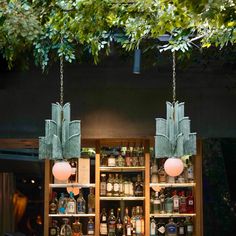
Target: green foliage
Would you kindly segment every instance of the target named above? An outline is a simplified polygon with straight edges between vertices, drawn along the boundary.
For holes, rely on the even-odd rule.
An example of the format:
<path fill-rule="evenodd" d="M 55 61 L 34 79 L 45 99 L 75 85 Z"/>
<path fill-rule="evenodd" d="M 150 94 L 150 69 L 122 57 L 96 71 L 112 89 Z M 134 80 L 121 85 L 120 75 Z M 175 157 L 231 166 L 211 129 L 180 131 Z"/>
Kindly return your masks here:
<path fill-rule="evenodd" d="M 2 0 L 0 4 L 0 52 L 8 62 L 10 67 L 15 59 L 23 53 L 27 53 L 33 49 L 35 63 L 45 69 L 49 62 L 62 55 L 66 61 L 71 62 L 76 59 L 85 51 L 89 52 L 93 57 L 96 64 L 99 60 L 100 51 L 109 54 L 111 42 L 115 41 L 120 44 L 123 49 L 129 51 L 134 49 L 140 46 L 145 49 L 146 47 L 164 51 L 168 50 L 186 52 L 193 47 L 206 47 L 215 46 L 221 48 L 230 44 L 235 44 L 236 40 L 236 7 L 233 0 L 174 0 L 172 1 L 164 0 L 55 0 L 51 1 L 47 0 L 35 0 L 31 1 L 21 0 Z M 164 34 L 168 34 L 170 38 L 168 42 L 162 42 L 157 39 Z"/>

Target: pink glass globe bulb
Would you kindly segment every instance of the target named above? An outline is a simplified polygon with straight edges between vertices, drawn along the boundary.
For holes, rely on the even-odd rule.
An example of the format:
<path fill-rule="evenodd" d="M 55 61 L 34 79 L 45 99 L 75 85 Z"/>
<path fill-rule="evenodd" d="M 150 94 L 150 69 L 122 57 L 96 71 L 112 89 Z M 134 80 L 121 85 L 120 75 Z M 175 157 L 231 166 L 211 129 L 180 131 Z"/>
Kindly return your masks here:
<path fill-rule="evenodd" d="M 170 176 L 175 177 L 179 175 L 183 172 L 184 166 L 183 162 L 180 158 L 176 158 L 172 157 L 173 158 L 169 158 L 165 161 L 164 165 L 164 169 L 166 173 Z"/>
<path fill-rule="evenodd" d="M 72 169 L 69 163 L 68 162 L 63 160 L 64 161 L 59 161 L 55 162 L 54 166 L 53 164 L 52 172 L 54 177 L 59 180 L 63 181 L 67 180 L 70 176 L 72 172 Z"/>

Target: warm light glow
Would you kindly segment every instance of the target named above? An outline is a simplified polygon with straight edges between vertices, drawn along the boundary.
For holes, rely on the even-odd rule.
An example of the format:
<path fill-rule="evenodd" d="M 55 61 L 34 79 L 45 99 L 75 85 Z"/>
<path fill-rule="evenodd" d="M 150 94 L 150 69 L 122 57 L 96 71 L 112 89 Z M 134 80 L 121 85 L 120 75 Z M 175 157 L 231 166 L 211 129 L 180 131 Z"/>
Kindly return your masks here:
<path fill-rule="evenodd" d="M 67 191 L 68 193 L 73 192 L 74 196 L 78 195 L 80 191 L 80 188 L 78 187 L 70 186 L 72 187 L 67 187 Z"/>
<path fill-rule="evenodd" d="M 67 161 L 59 161 L 55 163 L 52 169 L 52 172 L 55 178 L 62 181 L 67 180 L 70 176 L 72 172 L 72 169 L 70 165 Z"/>
<path fill-rule="evenodd" d="M 170 176 L 174 177 L 180 175 L 183 171 L 184 167 L 183 162 L 181 159 L 177 158 L 169 158 L 165 161 L 164 166 L 165 172 Z"/>

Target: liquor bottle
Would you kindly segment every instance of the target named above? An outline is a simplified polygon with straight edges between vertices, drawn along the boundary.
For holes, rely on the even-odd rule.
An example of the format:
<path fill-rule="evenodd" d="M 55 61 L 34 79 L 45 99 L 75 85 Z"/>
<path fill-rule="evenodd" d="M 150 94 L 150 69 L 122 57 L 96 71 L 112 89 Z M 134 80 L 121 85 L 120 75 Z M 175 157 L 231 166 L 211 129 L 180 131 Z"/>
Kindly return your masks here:
<path fill-rule="evenodd" d="M 79 219 L 75 219 L 75 222 L 72 223 L 72 236 L 83 236 L 82 231 L 82 225 L 79 221 Z"/>
<path fill-rule="evenodd" d="M 66 212 L 68 214 L 75 214 L 76 212 L 76 200 L 75 200 L 73 192 L 70 192 L 70 195 L 67 201 Z"/>
<path fill-rule="evenodd" d="M 185 227 L 184 220 L 182 219 L 177 223 L 177 227 L 178 231 L 177 229 L 178 233 L 178 236 L 186 236 L 185 231 Z"/>
<path fill-rule="evenodd" d="M 128 178 L 129 188 L 129 196 L 134 196 L 134 186 L 133 182 L 129 179 Z"/>
<path fill-rule="evenodd" d="M 107 196 L 113 196 L 114 186 L 114 181 L 113 174 L 109 174 L 109 176 L 107 182 L 107 191 L 106 192 Z"/>
<path fill-rule="evenodd" d="M 95 213 L 95 200 L 94 189 L 92 188 L 90 188 L 90 192 L 88 196 L 88 211 L 89 215 L 91 213 Z"/>
<path fill-rule="evenodd" d="M 86 204 L 85 199 L 84 199 L 82 190 L 80 190 L 79 197 L 77 199 L 77 213 L 85 213 L 86 211 Z"/>
<path fill-rule="evenodd" d="M 122 155 L 121 154 L 120 152 L 116 160 L 116 166 L 120 167 L 124 167 L 125 165 L 125 161 Z"/>
<path fill-rule="evenodd" d="M 126 225 L 128 221 L 129 218 L 130 220 L 128 208 L 127 206 L 125 209 L 125 214 L 123 220 L 124 225 Z"/>
<path fill-rule="evenodd" d="M 151 170 L 151 183 L 158 183 L 158 168 L 157 163 L 155 159 L 153 159 Z"/>
<path fill-rule="evenodd" d="M 180 196 L 179 205 L 179 213 L 187 213 L 187 203 L 185 193 L 186 192 L 182 191 Z"/>
<path fill-rule="evenodd" d="M 165 195 L 163 189 L 161 189 L 160 194 L 160 198 L 159 196 L 161 204 L 160 213 L 163 214 L 166 212 L 165 207 Z"/>
<path fill-rule="evenodd" d="M 140 206 L 136 206 L 136 234 L 137 236 L 141 236 L 142 234 L 142 218 L 140 208 Z"/>
<path fill-rule="evenodd" d="M 71 174 L 69 178 L 69 182 L 72 183 L 78 182 L 77 167 L 77 160 L 73 158 L 74 159 L 71 159 L 69 163 L 70 163 L 72 171 L 71 170 Z"/>
<path fill-rule="evenodd" d="M 150 213 L 153 214 L 154 212 L 154 204 L 155 192 L 152 191 L 151 193 L 150 202 Z"/>
<path fill-rule="evenodd" d="M 191 158 L 190 158 L 186 160 L 187 168 L 187 181 L 191 183 L 194 182 L 194 168 L 192 163 Z"/>
<path fill-rule="evenodd" d="M 61 227 L 60 234 L 60 236 L 71 236 L 72 234 L 72 230 L 69 224 L 69 219 L 65 218 L 61 219 L 65 222 L 64 223 Z"/>
<path fill-rule="evenodd" d="M 139 163 L 139 159 L 137 151 L 135 147 L 132 149 L 132 166 L 135 166 L 136 167 L 140 165 Z"/>
<path fill-rule="evenodd" d="M 130 148 L 129 146 L 126 151 L 125 158 L 125 163 L 127 167 L 133 166 L 132 165 L 132 158 Z"/>
<path fill-rule="evenodd" d="M 144 151 L 142 147 L 139 147 L 138 149 L 139 163 L 140 166 L 145 166 L 145 162 Z"/>
<path fill-rule="evenodd" d="M 101 174 L 100 187 L 100 196 L 106 196 L 107 192 L 106 194 L 107 187 L 106 178 L 106 174 Z"/>
<path fill-rule="evenodd" d="M 165 236 L 165 224 L 161 218 L 157 224 L 157 236 Z"/>
<path fill-rule="evenodd" d="M 132 236 L 132 226 L 130 218 L 129 218 L 125 228 L 126 228 L 125 235 L 128 236 Z"/>
<path fill-rule="evenodd" d="M 143 183 L 141 177 L 141 175 L 137 175 L 137 180 L 135 184 L 134 195 L 137 196 L 143 196 Z"/>
<path fill-rule="evenodd" d="M 156 236 L 157 235 L 156 226 L 156 222 L 154 218 L 154 217 L 151 218 L 150 227 L 150 236 Z"/>
<path fill-rule="evenodd" d="M 58 210 L 58 205 L 57 194 L 56 192 L 52 192 L 52 196 L 51 200 L 49 204 L 49 213 L 52 214 L 56 214 Z"/>
<path fill-rule="evenodd" d="M 123 234 L 123 224 L 121 218 L 121 214 L 120 210 L 121 212 L 120 208 L 117 209 L 117 213 L 116 228 L 116 236 L 122 236 Z"/>
<path fill-rule="evenodd" d="M 161 203 L 160 199 L 158 195 L 158 192 L 155 192 L 155 195 L 153 203 L 153 213 L 155 214 L 159 214 L 161 210 Z"/>
<path fill-rule="evenodd" d="M 119 182 L 119 196 L 124 196 L 124 183 L 122 175 L 120 175 Z"/>
<path fill-rule="evenodd" d="M 175 213 L 179 213 L 179 205 L 180 199 L 178 195 L 177 196 L 177 192 L 176 189 L 173 193 L 172 200 L 173 198 L 173 212 Z"/>
<path fill-rule="evenodd" d="M 116 218 L 114 214 L 114 210 L 112 209 L 111 208 L 110 214 L 108 218 L 108 236 L 115 236 L 116 224 Z"/>
<path fill-rule="evenodd" d="M 66 199 L 63 192 L 62 194 L 61 192 L 61 195 L 58 202 L 58 214 L 65 214 L 66 212 Z"/>
<path fill-rule="evenodd" d="M 130 184 L 127 178 L 125 178 L 124 181 L 124 196 L 127 196 L 125 197 L 129 196 L 130 192 Z"/>
<path fill-rule="evenodd" d="M 165 199 L 165 209 L 166 213 L 173 213 L 173 199 L 171 197 L 169 192 L 167 192 L 167 195 Z"/>
<path fill-rule="evenodd" d="M 193 223 L 191 218 L 189 217 L 187 217 L 185 223 L 184 222 L 186 231 L 186 236 L 192 236 L 193 234 Z"/>
<path fill-rule="evenodd" d="M 115 197 L 119 196 L 119 176 L 116 172 L 115 176 L 114 183 L 113 187 L 114 186 L 113 192 L 113 196 L 117 196 Z"/>
<path fill-rule="evenodd" d="M 104 167 L 108 166 L 108 160 L 107 155 L 106 155 L 102 153 L 101 154 L 101 166 L 105 166 Z"/>
<path fill-rule="evenodd" d="M 141 222 L 141 234 L 139 235 L 144 236 L 145 234 L 144 235 L 145 230 L 145 223 L 143 213 L 143 209 L 144 208 L 140 207 Z"/>
<path fill-rule="evenodd" d="M 89 218 L 89 220 L 87 226 L 87 235 L 95 235 L 95 227 L 94 222 L 92 218 Z"/>
<path fill-rule="evenodd" d="M 132 227 L 132 236 L 136 236 L 136 209 L 134 206 L 132 209 L 131 221 Z"/>
<path fill-rule="evenodd" d="M 60 229 L 57 225 L 57 221 L 56 220 L 52 220 L 52 226 L 49 227 L 49 236 L 60 236 Z"/>
<path fill-rule="evenodd" d="M 166 226 L 165 229 L 166 227 L 165 232 L 166 230 L 166 236 L 177 236 L 177 226 L 174 222 L 172 217 L 171 219 L 170 217 L 169 222 Z"/>
<path fill-rule="evenodd" d="M 108 167 L 115 167 L 116 165 L 116 161 L 115 156 L 111 154 L 110 156 L 109 154 L 108 161 Z"/>
<path fill-rule="evenodd" d="M 190 191 L 189 194 L 186 199 L 186 205 L 187 213 L 194 213 L 194 198 L 192 194 L 192 191 Z"/>
<path fill-rule="evenodd" d="M 165 183 L 166 181 L 166 179 L 167 175 L 164 169 L 164 165 L 165 159 L 162 159 L 160 162 L 160 167 L 158 171 L 158 178 L 160 183 Z"/>
<path fill-rule="evenodd" d="M 102 211 L 100 218 L 100 235 L 104 236 L 108 234 L 107 221 L 107 216 L 105 208 L 103 208 Z"/>

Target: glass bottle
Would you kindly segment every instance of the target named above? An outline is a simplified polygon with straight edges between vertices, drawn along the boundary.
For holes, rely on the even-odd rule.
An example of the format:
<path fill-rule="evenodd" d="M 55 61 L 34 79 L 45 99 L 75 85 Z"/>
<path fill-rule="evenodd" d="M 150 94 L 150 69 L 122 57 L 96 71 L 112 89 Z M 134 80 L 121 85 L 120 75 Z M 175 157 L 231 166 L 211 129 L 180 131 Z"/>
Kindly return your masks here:
<path fill-rule="evenodd" d="M 184 220 L 182 219 L 178 222 L 177 226 L 178 232 L 178 236 L 186 236 L 185 233 L 185 227 Z"/>
<path fill-rule="evenodd" d="M 187 178 L 188 182 L 192 183 L 193 181 L 194 183 L 194 168 L 192 163 L 191 158 L 190 158 L 186 160 L 187 168 Z"/>
<path fill-rule="evenodd" d="M 145 162 L 144 151 L 142 147 L 138 148 L 139 163 L 140 166 L 145 166 Z"/>
<path fill-rule="evenodd" d="M 183 170 L 183 174 L 182 172 L 178 177 L 177 182 L 180 183 L 185 183 L 184 172 Z"/>
<path fill-rule="evenodd" d="M 129 196 L 130 190 L 129 191 L 130 186 L 129 182 L 127 178 L 125 178 L 124 181 L 124 196 Z"/>
<path fill-rule="evenodd" d="M 137 151 L 135 147 L 134 147 L 132 151 L 132 166 L 139 166 L 140 164 L 139 163 L 139 159 Z"/>
<path fill-rule="evenodd" d="M 126 225 L 128 221 L 129 218 L 130 220 L 129 214 L 128 207 L 125 208 L 125 213 L 123 221 L 124 225 Z"/>
<path fill-rule="evenodd" d="M 124 167 L 125 165 L 125 161 L 122 155 L 121 154 L 120 152 L 119 154 L 116 161 L 116 166 L 120 167 Z"/>
<path fill-rule="evenodd" d="M 166 197 L 165 200 L 165 209 L 166 213 L 173 213 L 173 199 L 171 197 L 169 192 L 168 192 Z"/>
<path fill-rule="evenodd" d="M 77 199 L 77 213 L 85 213 L 86 211 L 86 204 L 85 199 L 84 199 L 82 190 L 80 190 L 79 197 Z"/>
<path fill-rule="evenodd" d="M 89 215 L 91 213 L 95 213 L 95 200 L 94 189 L 92 188 L 90 188 L 90 192 L 88 196 L 88 211 Z"/>
<path fill-rule="evenodd" d="M 161 218 L 157 224 L 157 236 L 165 236 L 165 224 Z"/>
<path fill-rule="evenodd" d="M 161 203 L 160 199 L 158 195 L 158 192 L 155 192 L 155 195 L 153 203 L 153 213 L 156 214 L 160 214 L 161 207 Z"/>
<path fill-rule="evenodd" d="M 92 218 L 89 218 L 89 220 L 87 226 L 87 235 L 95 235 L 95 227 L 94 222 Z"/>
<path fill-rule="evenodd" d="M 103 207 L 102 212 L 100 218 L 100 235 L 104 236 L 108 234 L 107 222 L 107 218 L 106 209 L 104 208 Z"/>
<path fill-rule="evenodd" d="M 106 180 L 106 174 L 101 174 L 100 187 L 100 196 L 106 196 L 107 185 Z"/>
<path fill-rule="evenodd" d="M 130 218 L 129 218 L 127 223 L 125 227 L 126 228 L 125 232 L 125 236 L 132 236 L 132 226 Z"/>
<path fill-rule="evenodd" d="M 120 175 L 119 182 L 119 196 L 124 196 L 124 183 L 122 175 Z"/>
<path fill-rule="evenodd" d="M 186 231 L 186 236 L 192 236 L 193 234 L 193 223 L 191 218 L 189 217 L 187 217 L 185 223 L 184 222 Z"/>
<path fill-rule="evenodd" d="M 113 196 L 117 196 L 115 197 L 119 196 L 119 176 L 116 172 L 115 176 L 114 183 L 113 187 L 114 186 L 113 192 Z"/>
<path fill-rule="evenodd" d="M 76 212 L 76 200 L 75 200 L 73 192 L 70 192 L 70 195 L 67 201 L 66 212 L 68 214 L 75 214 Z"/>
<path fill-rule="evenodd" d="M 161 204 L 160 213 L 163 214 L 166 212 L 165 207 L 165 195 L 163 189 L 161 189 L 160 194 L 160 198 L 159 196 Z"/>
<path fill-rule="evenodd" d="M 65 214 L 66 212 L 66 206 L 67 204 L 66 199 L 63 192 L 62 194 L 61 192 L 61 195 L 58 202 L 58 214 Z"/>
<path fill-rule="evenodd" d="M 49 213 L 52 214 L 57 214 L 58 210 L 58 205 L 57 194 L 56 192 L 52 192 L 52 196 L 51 200 L 49 204 Z"/>
<path fill-rule="evenodd" d="M 77 167 L 77 160 L 73 158 L 74 159 L 71 159 L 69 163 L 70 163 L 72 171 L 71 170 L 71 174 L 69 178 L 69 182 L 72 183 L 78 182 Z"/>
<path fill-rule="evenodd" d="M 107 190 L 106 193 L 108 197 L 113 196 L 114 186 L 114 181 L 113 174 L 109 174 L 109 176 L 107 182 Z"/>
<path fill-rule="evenodd" d="M 150 213 L 153 214 L 154 212 L 154 204 L 155 192 L 152 191 L 151 193 L 150 202 Z"/>
<path fill-rule="evenodd" d="M 105 167 L 108 166 L 108 160 L 107 155 L 106 155 L 103 153 L 101 153 L 101 166 Z"/>
<path fill-rule="evenodd" d="M 134 196 L 134 186 L 133 182 L 129 179 L 128 178 L 129 188 L 129 196 Z"/>
<path fill-rule="evenodd" d="M 115 156 L 111 154 L 110 156 L 109 154 L 108 161 L 108 167 L 115 167 L 116 165 L 116 161 Z"/>
<path fill-rule="evenodd" d="M 187 205 L 185 193 L 186 192 L 182 191 L 181 192 L 179 203 L 179 213 L 187 213 Z"/>
<path fill-rule="evenodd" d="M 170 217 L 169 222 L 166 226 L 165 229 L 166 227 L 165 232 L 166 230 L 166 236 L 177 236 L 177 226 L 174 222 L 172 217 L 171 219 Z"/>
<path fill-rule="evenodd" d="M 194 198 L 192 194 L 192 191 L 190 191 L 189 194 L 186 199 L 186 205 L 187 213 L 194 213 Z"/>
<path fill-rule="evenodd" d="M 122 236 L 123 234 L 123 224 L 121 218 L 121 212 L 120 208 L 117 209 L 117 213 L 116 228 L 116 236 Z"/>
<path fill-rule="evenodd" d="M 115 236 L 116 224 L 116 218 L 114 214 L 114 210 L 112 209 L 111 208 L 110 214 L 108 218 L 108 236 Z"/>
<path fill-rule="evenodd" d="M 154 158 L 152 163 L 151 170 L 151 183 L 158 183 L 158 168 L 157 163 L 155 159 Z"/>
<path fill-rule="evenodd" d="M 143 196 L 143 184 L 142 180 L 141 175 L 137 175 L 137 180 L 135 184 L 134 195 L 137 196 Z"/>
<path fill-rule="evenodd" d="M 125 158 L 125 163 L 127 167 L 133 166 L 132 165 L 132 158 L 130 148 L 129 146 L 126 151 Z"/>
<path fill-rule="evenodd" d="M 61 227 L 60 234 L 60 236 L 72 236 L 72 230 L 69 224 L 69 219 L 65 218 L 62 219 L 64 223 Z"/>
<path fill-rule="evenodd" d="M 143 210 L 142 206 L 140 206 L 140 210 L 141 222 L 141 232 L 140 236 L 144 236 L 145 228 L 145 223 L 144 219 Z"/>
<path fill-rule="evenodd" d="M 154 218 L 154 217 L 151 218 L 150 227 L 150 236 L 156 236 L 157 232 L 156 231 L 156 222 Z"/>
<path fill-rule="evenodd" d="M 131 221 L 132 227 L 132 236 L 134 236 L 135 235 L 136 236 L 136 208 L 134 206 L 132 209 Z"/>
<path fill-rule="evenodd" d="M 49 236 L 60 236 L 60 229 L 57 225 L 57 221 L 56 220 L 52 220 L 52 226 L 49 227 Z"/>
<path fill-rule="evenodd" d="M 176 189 L 173 193 L 172 200 L 173 198 L 173 212 L 175 213 L 179 213 L 179 205 L 180 199 L 178 195 L 177 196 L 177 192 Z"/>
<path fill-rule="evenodd" d="M 158 171 L 158 178 L 160 183 L 165 183 L 166 181 L 166 179 L 167 175 L 164 169 L 164 165 L 165 159 L 162 159 L 160 162 L 160 167 Z"/>
<path fill-rule="evenodd" d="M 79 221 L 79 219 L 75 219 L 75 222 L 72 223 L 72 236 L 83 236 L 82 231 L 82 225 Z"/>
<path fill-rule="evenodd" d="M 140 206 L 136 206 L 136 235 L 138 236 L 142 235 L 142 218 L 140 208 Z"/>

